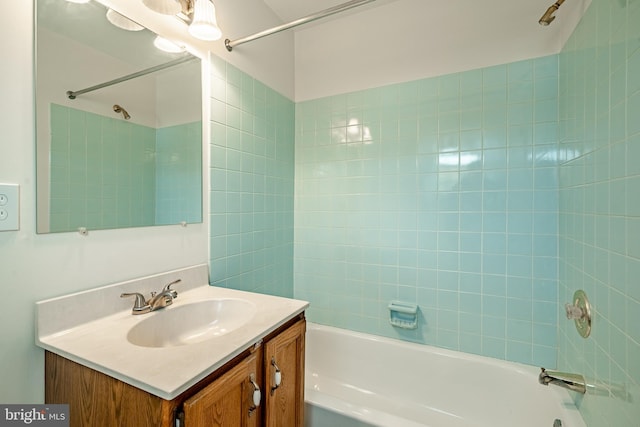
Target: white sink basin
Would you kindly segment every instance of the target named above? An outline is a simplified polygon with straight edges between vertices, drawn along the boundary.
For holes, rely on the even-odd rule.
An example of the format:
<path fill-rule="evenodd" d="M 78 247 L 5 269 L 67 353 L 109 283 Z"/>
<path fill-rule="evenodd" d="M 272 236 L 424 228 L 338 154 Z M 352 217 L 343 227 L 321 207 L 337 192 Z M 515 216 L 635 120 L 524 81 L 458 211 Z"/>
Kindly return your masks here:
<path fill-rule="evenodd" d="M 239 328 L 249 322 L 253 317 L 256 311 L 255 303 L 242 299 L 225 298 L 200 301 L 159 310 L 142 316 L 149 316 L 131 328 L 127 335 L 127 340 L 134 345 L 145 347 L 171 347 L 187 345 L 202 342 L 228 333 Z"/>

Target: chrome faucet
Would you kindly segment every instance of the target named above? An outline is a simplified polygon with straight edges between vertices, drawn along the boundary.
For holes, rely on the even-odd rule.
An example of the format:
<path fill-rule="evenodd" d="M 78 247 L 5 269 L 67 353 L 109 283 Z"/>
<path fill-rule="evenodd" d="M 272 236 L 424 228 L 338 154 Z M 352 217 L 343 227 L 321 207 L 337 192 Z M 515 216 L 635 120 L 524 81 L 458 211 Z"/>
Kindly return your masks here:
<path fill-rule="evenodd" d="M 586 392 L 586 383 L 585 379 L 582 375 L 578 374 L 567 373 L 556 371 L 548 371 L 541 367 L 541 372 L 538 379 L 539 383 L 546 386 L 550 384 L 555 385 L 580 393 L 585 394 Z"/>
<path fill-rule="evenodd" d="M 165 307 L 172 304 L 174 299 L 178 297 L 178 292 L 171 288 L 172 285 L 179 283 L 182 279 L 178 279 L 164 286 L 163 290 L 159 293 L 151 292 L 151 298 L 148 300 L 140 293 L 135 292 L 131 293 L 122 293 L 120 296 L 121 298 L 133 296 L 136 298 L 132 310 L 132 314 L 136 315 L 148 313 Z"/>

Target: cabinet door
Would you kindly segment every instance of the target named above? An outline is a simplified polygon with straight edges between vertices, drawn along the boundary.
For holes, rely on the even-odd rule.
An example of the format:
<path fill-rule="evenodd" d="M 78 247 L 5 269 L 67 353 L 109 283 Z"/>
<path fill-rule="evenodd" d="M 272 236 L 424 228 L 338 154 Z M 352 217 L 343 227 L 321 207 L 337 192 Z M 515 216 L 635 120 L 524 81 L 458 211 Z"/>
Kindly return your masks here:
<path fill-rule="evenodd" d="M 264 348 L 265 400 L 265 427 L 302 427 L 304 423 L 304 357 L 306 322 L 302 319 L 266 343 Z M 280 383 L 276 385 L 278 375 Z"/>
<path fill-rule="evenodd" d="M 261 351 L 256 351 L 194 396 L 185 401 L 183 405 L 185 427 L 260 427 L 260 415 L 259 407 L 254 406 L 253 401 L 255 389 L 260 373 L 258 369 L 261 359 Z"/>

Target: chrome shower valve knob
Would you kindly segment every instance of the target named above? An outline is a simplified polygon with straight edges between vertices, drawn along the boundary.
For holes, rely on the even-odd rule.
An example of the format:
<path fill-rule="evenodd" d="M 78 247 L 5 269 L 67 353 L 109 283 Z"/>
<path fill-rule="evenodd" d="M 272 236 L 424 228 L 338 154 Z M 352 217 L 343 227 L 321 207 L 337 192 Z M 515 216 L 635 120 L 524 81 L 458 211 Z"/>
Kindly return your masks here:
<path fill-rule="evenodd" d="M 586 338 L 590 335 L 592 322 L 592 313 L 591 306 L 584 291 L 578 289 L 573 296 L 573 304 L 569 303 L 565 304 L 566 315 L 569 320 L 574 320 L 577 331 L 584 338 Z"/>
<path fill-rule="evenodd" d="M 579 320 L 584 318 L 585 314 L 581 308 L 577 306 L 567 303 L 565 304 L 566 315 L 568 319 L 573 320 Z"/>

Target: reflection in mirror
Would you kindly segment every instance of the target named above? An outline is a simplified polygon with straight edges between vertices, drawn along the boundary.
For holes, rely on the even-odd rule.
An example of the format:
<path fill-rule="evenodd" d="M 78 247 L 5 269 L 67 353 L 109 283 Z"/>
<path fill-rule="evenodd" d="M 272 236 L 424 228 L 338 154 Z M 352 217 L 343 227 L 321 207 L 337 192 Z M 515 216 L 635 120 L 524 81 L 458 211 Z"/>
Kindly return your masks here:
<path fill-rule="evenodd" d="M 37 211 L 37 233 L 74 231 L 84 228 L 88 230 L 202 222 L 202 98 L 200 61 L 175 45 L 172 53 L 159 50 L 155 34 L 94 1 L 81 4 L 64 0 L 36 0 L 37 10 L 36 41 Z"/>

